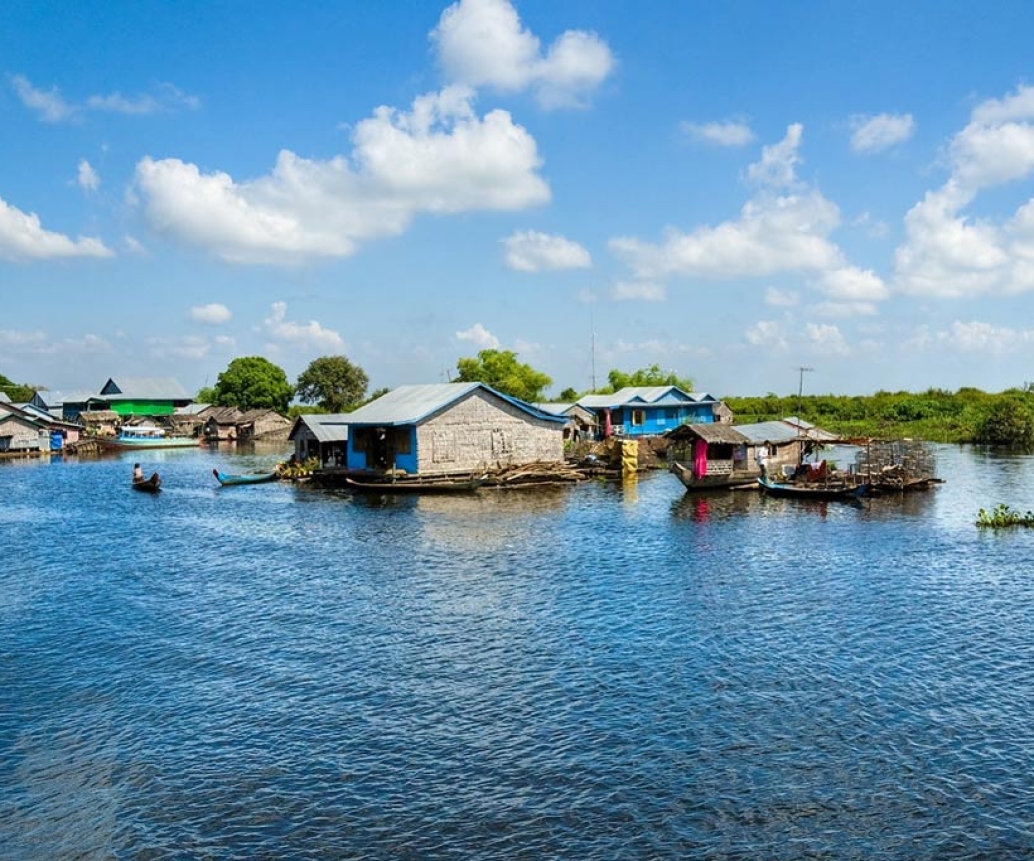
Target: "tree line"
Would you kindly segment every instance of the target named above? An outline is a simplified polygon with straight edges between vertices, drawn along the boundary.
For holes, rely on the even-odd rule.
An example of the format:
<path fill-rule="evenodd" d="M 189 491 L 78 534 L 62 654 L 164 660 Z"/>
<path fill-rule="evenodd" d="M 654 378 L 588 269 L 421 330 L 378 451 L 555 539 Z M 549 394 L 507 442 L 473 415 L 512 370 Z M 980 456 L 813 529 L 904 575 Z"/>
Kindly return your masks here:
<path fill-rule="evenodd" d="M 861 396 L 830 395 L 723 397 L 723 401 L 732 411 L 738 424 L 797 417 L 844 437 L 915 438 L 938 442 L 987 444 L 1034 450 L 1034 384 L 988 394 L 976 388 L 962 388 L 954 392 L 932 388 L 920 393 L 883 391 Z M 384 394 L 387 388 L 368 393 L 369 380 L 365 370 L 344 356 L 323 356 L 312 361 L 292 385 L 283 369 L 263 357 L 252 356 L 233 359 L 212 386 L 198 391 L 197 402 L 242 409 L 269 408 L 286 415 L 317 411 L 329 413 L 347 412 Z M 474 357 L 458 359 L 454 382 L 482 382 L 506 394 L 531 403 L 546 401 L 551 377 L 518 360 L 516 352 L 503 350 L 482 350 Z M 689 392 L 695 388 L 692 379 L 654 365 L 631 372 L 610 370 L 605 386 L 587 392 L 565 387 L 557 400 L 568 404 L 587 394 L 611 393 L 627 386 L 677 386 Z M 36 388 L 14 383 L 0 373 L 0 390 L 16 403 L 31 400 Z"/>

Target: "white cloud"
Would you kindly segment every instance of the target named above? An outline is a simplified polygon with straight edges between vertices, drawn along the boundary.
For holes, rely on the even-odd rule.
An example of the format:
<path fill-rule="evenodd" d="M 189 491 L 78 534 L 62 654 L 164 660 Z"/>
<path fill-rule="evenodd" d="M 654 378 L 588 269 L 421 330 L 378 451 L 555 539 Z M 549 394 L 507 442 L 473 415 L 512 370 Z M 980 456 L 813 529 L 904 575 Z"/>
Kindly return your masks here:
<path fill-rule="evenodd" d="M 212 325 L 218 325 L 228 322 L 232 317 L 232 312 L 224 305 L 217 303 L 212 303 L 201 306 L 194 306 L 189 309 L 189 317 L 194 321 Z"/>
<path fill-rule="evenodd" d="M 74 240 L 64 235 L 43 229 L 38 215 L 24 213 L 0 199 L 0 259 L 17 260 L 77 257 L 106 258 L 114 255 L 98 238 L 80 237 Z"/>
<path fill-rule="evenodd" d="M 850 350 L 844 337 L 837 326 L 828 324 L 822 324 L 808 323 L 805 328 L 807 336 L 814 347 L 824 354 L 841 355 L 848 355 Z"/>
<path fill-rule="evenodd" d="M 136 255 L 143 256 L 147 254 L 147 250 L 139 240 L 128 234 L 123 237 L 123 245 L 128 252 Z"/>
<path fill-rule="evenodd" d="M 77 177 L 77 182 L 80 187 L 86 191 L 91 192 L 96 190 L 100 184 L 100 180 L 99 176 L 94 169 L 86 159 L 81 159 L 78 164 Z"/>
<path fill-rule="evenodd" d="M 851 149 L 859 153 L 877 153 L 910 139 L 915 131 L 915 123 L 911 114 L 896 115 L 884 113 L 876 115 L 857 115 L 851 119 L 852 134 L 851 141 Z"/>
<path fill-rule="evenodd" d="M 210 351 L 210 344 L 206 339 L 196 336 L 170 337 L 160 337 L 154 336 L 147 339 L 146 343 L 151 356 L 155 358 L 169 358 L 193 360 L 199 360 L 207 357 Z"/>
<path fill-rule="evenodd" d="M 761 161 L 749 166 L 748 177 L 753 181 L 763 185 L 779 188 L 792 186 L 797 183 L 796 167 L 801 161 L 798 153 L 803 135 L 803 126 L 799 124 L 791 124 L 783 140 L 776 144 L 763 147 Z"/>
<path fill-rule="evenodd" d="M 748 145 L 755 140 L 755 134 L 747 123 L 740 121 L 731 121 L 701 123 L 683 122 L 681 126 L 682 130 L 694 140 L 715 146 L 728 147 L 739 147 Z"/>
<path fill-rule="evenodd" d="M 577 243 L 555 234 L 551 235 L 531 230 L 516 232 L 503 240 L 506 250 L 506 263 L 509 268 L 520 271 L 531 272 L 579 268 L 585 268 L 591 266 L 591 258 L 587 250 Z"/>
<path fill-rule="evenodd" d="M 857 302 L 823 302 L 809 306 L 808 312 L 816 316 L 845 318 L 863 316 L 872 316 L 878 313 L 877 306 L 870 302 L 855 301 Z"/>
<path fill-rule="evenodd" d="M 587 97 L 612 72 L 615 62 L 609 47 L 595 34 L 577 30 L 566 31 L 543 53 L 539 39 L 523 26 L 513 5 L 507 0 L 460 0 L 444 10 L 437 26 L 430 35 L 437 48 L 441 66 L 451 81 L 477 87 L 486 86 L 509 92 L 531 89 L 542 106 L 549 108 L 583 105 Z"/>
<path fill-rule="evenodd" d="M 267 336 L 277 343 L 286 343 L 299 348 L 311 350 L 326 350 L 340 352 L 345 348 L 344 341 L 337 332 L 323 328 L 316 320 L 301 324 L 286 320 L 286 302 L 276 302 L 271 305 L 270 315 L 263 320 L 263 328 Z"/>
<path fill-rule="evenodd" d="M 70 361 L 79 355 L 94 354 L 110 350 L 111 344 L 102 337 L 89 333 L 79 338 L 52 338 L 42 330 L 27 331 L 9 330 L 0 330 L 0 348 L 8 355 L 59 355 L 65 357 Z"/>
<path fill-rule="evenodd" d="M 491 349 L 497 349 L 501 346 L 499 340 L 479 322 L 467 330 L 456 332 L 456 338 L 461 341 L 470 341 L 478 350 Z"/>
<path fill-rule="evenodd" d="M 284 149 L 270 175 L 238 184 L 226 173 L 203 174 L 197 166 L 174 159 L 156 160 L 145 158 L 137 165 L 136 182 L 144 200 L 144 210 L 153 227 L 183 241 L 205 247 L 229 261 L 291 264 L 318 257 L 343 257 L 353 254 L 361 242 L 402 233 L 418 213 L 452 213 L 482 210 L 517 210 L 549 201 L 549 186 L 535 173 L 541 164 L 534 139 L 504 111 L 494 110 L 481 119 L 473 111 L 470 90 L 452 88 L 417 98 L 408 114 L 383 106 L 355 127 L 353 155 L 324 161 L 306 160 Z"/>
<path fill-rule="evenodd" d="M 56 87 L 52 88 L 49 92 L 40 90 L 33 86 L 29 80 L 22 75 L 13 75 L 10 79 L 15 93 L 25 106 L 37 113 L 41 120 L 45 122 L 54 123 L 74 119 L 78 113 L 78 109 L 66 102 L 62 97 Z"/>
<path fill-rule="evenodd" d="M 888 298 L 889 291 L 881 278 L 871 270 L 862 270 L 850 265 L 823 272 L 818 281 L 820 289 L 826 294 L 836 299 L 851 301 L 878 301 Z"/>
<path fill-rule="evenodd" d="M 956 320 L 947 330 L 936 333 L 936 340 L 953 348 L 968 353 L 988 354 L 995 356 L 1007 355 L 1019 347 L 1034 343 L 1034 330 L 1017 330 L 1006 327 L 997 327 L 987 323 L 976 321 L 965 323 Z"/>
<path fill-rule="evenodd" d="M 611 298 L 616 301 L 627 301 L 631 300 L 661 302 L 665 301 L 666 293 L 663 285 L 650 282 L 617 282 L 611 289 Z"/>
<path fill-rule="evenodd" d="M 788 347 L 788 342 L 782 326 L 778 322 L 772 321 L 760 321 L 747 330 L 745 334 L 746 339 L 752 346 L 775 349 L 785 351 Z"/>
<path fill-rule="evenodd" d="M 905 216 L 906 239 L 895 251 L 895 287 L 902 292 L 946 298 L 1019 293 L 1034 289 L 1034 198 L 1021 205 L 1011 219 L 999 220 L 975 217 L 965 212 L 986 187 L 1028 179 L 1034 171 L 1034 87 L 1020 86 L 1015 93 L 1003 99 L 986 101 L 974 108 L 969 123 L 952 140 L 947 150 L 950 173 L 942 188 L 929 191 Z"/>
<path fill-rule="evenodd" d="M 799 294 L 793 291 L 784 291 L 771 287 L 767 287 L 765 293 L 764 300 L 767 305 L 775 307 L 794 307 L 800 304 L 800 298 Z"/>
<path fill-rule="evenodd" d="M 184 93 L 170 83 L 157 84 L 155 93 L 127 96 L 117 93 L 90 96 L 82 106 L 65 101 L 56 86 L 47 91 L 37 89 L 24 75 L 12 75 L 10 79 L 14 91 L 25 106 L 36 113 L 43 122 L 54 123 L 79 119 L 86 110 L 134 115 L 144 115 L 170 111 L 182 107 L 193 109 L 200 107 L 200 99 Z"/>

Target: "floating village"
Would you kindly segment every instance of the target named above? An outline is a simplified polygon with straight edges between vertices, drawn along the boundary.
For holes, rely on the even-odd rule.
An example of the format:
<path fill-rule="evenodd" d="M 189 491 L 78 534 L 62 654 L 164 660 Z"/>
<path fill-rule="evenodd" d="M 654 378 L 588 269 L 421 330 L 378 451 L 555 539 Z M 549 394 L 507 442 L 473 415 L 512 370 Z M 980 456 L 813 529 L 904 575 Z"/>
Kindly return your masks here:
<path fill-rule="evenodd" d="M 793 416 L 774 421 L 738 425 L 725 403 L 705 392 L 687 392 L 676 386 L 627 387 L 610 394 L 591 394 L 571 403 L 526 403 L 479 382 L 401 386 L 346 414 L 303 414 L 293 421 L 272 409 L 241 410 L 198 403 L 174 379 L 110 378 L 97 392 L 45 398 L 38 391 L 28 403 L 13 403 L 0 392 L 0 458 L 55 456 L 88 457 L 107 453 L 226 444 L 281 443 L 290 456 L 266 472 L 235 474 L 212 470 L 219 484 L 247 484 L 278 480 L 310 481 L 317 485 L 363 493 L 456 493 L 576 482 L 593 477 L 629 477 L 646 470 L 667 469 L 690 491 L 728 489 L 813 498 L 845 498 L 925 489 L 940 482 L 931 445 L 915 440 L 844 439 Z M 161 476 L 136 474 L 131 485 L 139 490 L 158 492 Z"/>

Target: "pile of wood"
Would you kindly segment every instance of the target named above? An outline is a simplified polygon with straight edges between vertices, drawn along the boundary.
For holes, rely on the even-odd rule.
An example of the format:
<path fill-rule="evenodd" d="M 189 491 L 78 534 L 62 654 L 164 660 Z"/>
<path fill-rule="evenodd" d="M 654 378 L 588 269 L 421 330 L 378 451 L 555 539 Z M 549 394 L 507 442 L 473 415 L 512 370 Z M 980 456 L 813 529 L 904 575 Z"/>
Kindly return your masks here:
<path fill-rule="evenodd" d="M 484 487 L 519 487 L 573 483 L 587 477 L 576 468 L 564 463 L 555 463 L 538 462 L 505 468 L 489 473 Z"/>

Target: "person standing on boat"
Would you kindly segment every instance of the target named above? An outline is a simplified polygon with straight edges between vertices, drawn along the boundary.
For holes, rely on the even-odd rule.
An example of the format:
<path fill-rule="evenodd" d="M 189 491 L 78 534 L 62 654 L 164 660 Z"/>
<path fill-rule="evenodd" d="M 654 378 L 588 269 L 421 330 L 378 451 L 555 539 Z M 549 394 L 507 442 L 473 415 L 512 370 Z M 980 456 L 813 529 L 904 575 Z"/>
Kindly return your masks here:
<path fill-rule="evenodd" d="M 133 482 L 140 482 L 144 480 L 143 472 L 140 463 L 135 463 L 133 469 Z"/>
<path fill-rule="evenodd" d="M 768 453 L 768 443 L 766 442 L 756 448 L 755 458 L 759 471 L 761 477 L 768 477 L 766 472 Z"/>

